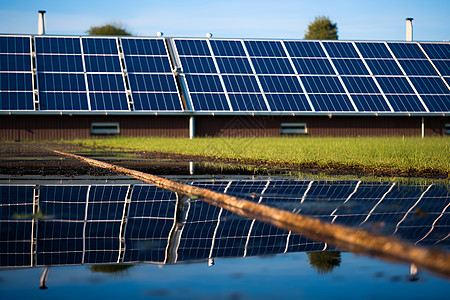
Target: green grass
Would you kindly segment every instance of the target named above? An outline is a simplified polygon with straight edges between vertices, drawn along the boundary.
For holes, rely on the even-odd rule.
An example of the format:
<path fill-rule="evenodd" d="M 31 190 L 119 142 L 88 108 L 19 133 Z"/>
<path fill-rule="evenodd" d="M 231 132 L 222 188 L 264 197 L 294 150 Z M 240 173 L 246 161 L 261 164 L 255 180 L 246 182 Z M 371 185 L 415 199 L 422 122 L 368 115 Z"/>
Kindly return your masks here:
<path fill-rule="evenodd" d="M 339 165 L 350 167 L 355 166 L 375 168 L 404 169 L 434 169 L 448 172 L 450 168 L 450 138 L 444 138 L 388 137 L 378 138 L 368 137 L 346 138 L 313 138 L 309 137 L 281 138 L 196 138 L 192 140 L 185 138 L 160 138 L 156 137 L 144 138 L 117 137 L 106 139 L 90 139 L 67 141 L 90 147 L 100 146 L 115 149 L 146 151 L 156 151 L 189 155 L 202 155 L 222 159 L 249 160 L 288 164 L 308 164 L 320 167 L 326 167 Z"/>

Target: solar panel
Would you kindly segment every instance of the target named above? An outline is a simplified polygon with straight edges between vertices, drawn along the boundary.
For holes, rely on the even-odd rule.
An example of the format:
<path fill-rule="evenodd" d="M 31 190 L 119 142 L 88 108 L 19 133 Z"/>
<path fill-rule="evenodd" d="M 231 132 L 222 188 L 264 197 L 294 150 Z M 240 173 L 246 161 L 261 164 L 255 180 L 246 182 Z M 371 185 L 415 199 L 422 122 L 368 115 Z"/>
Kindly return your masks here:
<path fill-rule="evenodd" d="M 83 47 L 84 62 L 86 73 L 86 79 L 89 92 L 90 106 L 90 110 L 95 111 L 129 111 L 130 109 L 126 93 L 126 86 L 125 79 L 122 72 L 122 67 L 120 62 L 117 38 L 102 38 L 84 37 L 81 39 Z"/>
<path fill-rule="evenodd" d="M 35 45 L 39 110 L 47 111 L 155 111 L 172 112 L 183 111 L 178 84 L 186 97 L 186 109 L 201 112 L 250 112 L 263 113 L 272 111 L 284 113 L 297 112 L 347 113 L 368 112 L 422 112 L 447 112 L 450 74 L 449 43 L 317 41 L 212 39 L 101 37 L 0 36 L 0 110 L 34 110 L 33 41 Z M 172 59 L 181 69 L 181 74 L 176 78 L 172 69 Z"/>
<path fill-rule="evenodd" d="M 262 89 L 267 100 L 268 105 L 272 111 L 312 111 L 311 105 L 301 85 L 301 80 L 296 76 L 288 76 L 296 74 L 294 67 L 298 61 L 294 63 L 288 56 L 284 45 L 279 41 L 244 41 L 253 65 L 260 81 Z M 294 45 L 290 45 L 298 50 Z"/>
<path fill-rule="evenodd" d="M 36 36 L 35 39 L 37 70 L 37 81 L 38 85 L 40 110 L 50 111 L 59 110 L 67 110 L 71 111 L 82 110 L 89 110 L 87 88 L 85 79 L 81 43 L 80 37 L 58 37 Z"/>
<path fill-rule="evenodd" d="M 123 37 L 120 40 L 122 46 L 126 68 L 130 84 L 131 96 L 133 100 L 134 110 L 139 111 L 179 111 L 183 110 L 178 90 L 172 69 L 168 52 L 163 39 L 139 38 L 127 38 Z"/>
<path fill-rule="evenodd" d="M 0 36 L 0 111 L 9 111 L 34 110 L 33 78 L 32 68 L 31 37 L 27 36 Z"/>

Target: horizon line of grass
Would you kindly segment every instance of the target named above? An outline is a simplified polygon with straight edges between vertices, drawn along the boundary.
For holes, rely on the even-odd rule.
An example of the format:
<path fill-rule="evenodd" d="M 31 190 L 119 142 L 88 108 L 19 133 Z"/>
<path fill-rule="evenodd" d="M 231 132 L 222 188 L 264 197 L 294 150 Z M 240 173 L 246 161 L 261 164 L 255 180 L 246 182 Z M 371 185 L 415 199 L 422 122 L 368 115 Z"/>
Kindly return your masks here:
<path fill-rule="evenodd" d="M 115 138 L 66 140 L 63 142 L 78 144 L 88 147 L 98 147 L 122 150 L 171 153 L 185 155 L 197 155 L 221 159 L 261 161 L 272 163 L 297 164 L 312 165 L 325 168 L 338 165 L 350 167 L 355 166 L 375 168 L 401 169 L 436 170 L 447 172 L 450 170 L 450 138 L 434 137 L 327 137 L 287 137 L 265 138 L 206 138 L 202 137 L 193 139 L 185 138 L 141 137 L 113 137 Z"/>

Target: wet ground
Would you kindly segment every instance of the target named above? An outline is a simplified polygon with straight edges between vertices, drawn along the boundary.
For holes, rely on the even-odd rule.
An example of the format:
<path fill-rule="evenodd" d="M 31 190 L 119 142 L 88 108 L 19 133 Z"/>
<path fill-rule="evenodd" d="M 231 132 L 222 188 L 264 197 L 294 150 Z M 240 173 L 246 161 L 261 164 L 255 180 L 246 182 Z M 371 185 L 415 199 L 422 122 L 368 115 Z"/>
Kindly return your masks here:
<path fill-rule="evenodd" d="M 60 157 L 49 149 L 54 149 L 97 159 L 128 168 L 156 175 L 191 175 L 190 162 L 195 162 L 195 174 L 200 175 L 212 174 L 219 175 L 275 175 L 302 176 L 306 175 L 337 176 L 347 175 L 354 176 L 394 177 L 399 178 L 419 178 L 443 180 L 447 181 L 450 177 L 448 172 L 442 170 L 428 169 L 408 169 L 404 170 L 384 168 L 374 168 L 359 166 L 351 166 L 335 164 L 325 167 L 309 164 L 280 163 L 254 160 L 245 160 L 223 159 L 194 155 L 183 155 L 170 153 L 114 150 L 103 148 L 89 148 L 79 145 L 60 143 L 41 144 L 37 143 L 0 143 L 0 174 L 13 176 L 36 175 L 81 176 L 79 175 L 108 176 L 121 175 L 99 168 L 91 167 L 74 159 Z"/>

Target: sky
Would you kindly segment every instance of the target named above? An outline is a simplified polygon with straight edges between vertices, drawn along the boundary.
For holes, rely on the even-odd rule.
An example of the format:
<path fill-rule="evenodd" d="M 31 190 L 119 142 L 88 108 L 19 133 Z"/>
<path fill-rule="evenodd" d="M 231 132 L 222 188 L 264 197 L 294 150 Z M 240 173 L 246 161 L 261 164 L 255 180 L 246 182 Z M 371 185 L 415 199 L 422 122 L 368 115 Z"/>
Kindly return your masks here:
<path fill-rule="evenodd" d="M 169 37 L 204 37 L 209 31 L 216 38 L 266 38 L 303 39 L 309 24 L 318 16 L 327 16 L 337 25 L 339 40 L 405 40 L 405 18 L 410 17 L 414 18 L 414 41 L 437 41 L 450 40 L 450 0 L 378 0 L 374 1 L 340 0 L 331 1 L 327 0 L 229 0 L 225 1 L 179 0 L 111 0 L 107 1 L 85 0 L 68 1 L 14 0 L 2 0 L 0 6 L 0 34 L 37 34 L 38 10 L 46 10 L 47 35 L 85 35 L 91 26 L 99 26 L 114 22 L 122 24 L 128 31 L 137 36 L 155 36 L 158 31 Z"/>

